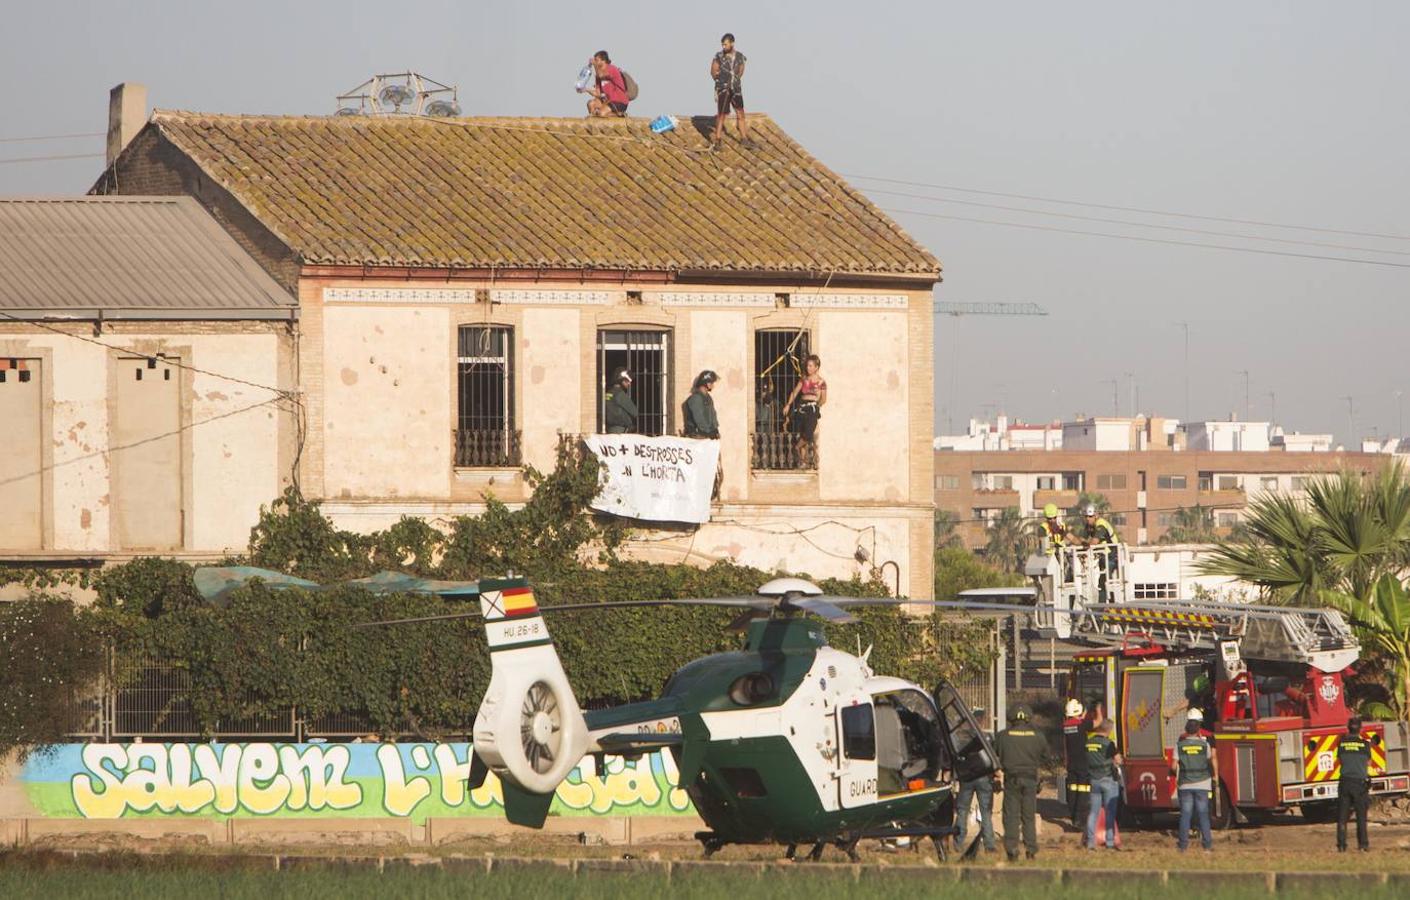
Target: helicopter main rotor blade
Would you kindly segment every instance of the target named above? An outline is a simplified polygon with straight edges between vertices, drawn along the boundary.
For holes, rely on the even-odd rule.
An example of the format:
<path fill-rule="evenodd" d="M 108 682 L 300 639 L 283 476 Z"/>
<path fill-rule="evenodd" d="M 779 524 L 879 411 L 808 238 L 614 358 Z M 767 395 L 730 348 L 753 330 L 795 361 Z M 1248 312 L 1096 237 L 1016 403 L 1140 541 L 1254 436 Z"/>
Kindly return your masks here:
<path fill-rule="evenodd" d="M 806 596 L 786 599 L 787 606 L 815 614 L 831 622 L 839 624 L 852 624 L 857 621 L 856 617 L 848 613 L 827 599 L 817 596 Z"/>

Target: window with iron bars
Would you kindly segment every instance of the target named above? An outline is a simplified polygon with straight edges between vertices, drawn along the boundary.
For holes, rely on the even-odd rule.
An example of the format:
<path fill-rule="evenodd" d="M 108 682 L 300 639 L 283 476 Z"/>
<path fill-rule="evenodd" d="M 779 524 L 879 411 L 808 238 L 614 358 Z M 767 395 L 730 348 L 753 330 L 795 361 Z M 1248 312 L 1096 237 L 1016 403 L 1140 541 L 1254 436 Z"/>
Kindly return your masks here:
<path fill-rule="evenodd" d="M 455 437 L 455 465 L 459 467 L 508 467 L 522 464 L 520 434 L 514 427 L 513 330 L 503 326 L 466 325 L 458 329 L 458 413 Z"/>
<path fill-rule="evenodd" d="M 606 396 L 608 388 L 615 388 L 613 381 L 615 375 L 625 368 L 631 377 L 630 393 L 638 411 L 636 434 L 657 436 L 670 433 L 671 421 L 670 348 L 670 331 L 639 331 L 604 329 L 598 332 L 597 353 L 598 419 L 597 432 L 606 432 Z"/>
<path fill-rule="evenodd" d="M 789 397 L 805 373 L 804 363 L 809 353 L 809 333 L 797 330 L 761 330 L 755 332 L 754 431 L 752 443 L 752 467 L 757 470 L 802 470 L 816 468 L 816 444 L 808 445 L 785 424 L 789 411 L 786 407 Z"/>

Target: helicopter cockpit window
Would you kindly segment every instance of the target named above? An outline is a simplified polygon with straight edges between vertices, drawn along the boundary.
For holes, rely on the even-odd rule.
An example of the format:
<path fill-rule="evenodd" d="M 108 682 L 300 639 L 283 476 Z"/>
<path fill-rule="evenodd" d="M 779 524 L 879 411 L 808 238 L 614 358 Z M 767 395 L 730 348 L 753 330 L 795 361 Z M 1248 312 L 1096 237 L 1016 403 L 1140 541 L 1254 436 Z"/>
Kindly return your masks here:
<path fill-rule="evenodd" d="M 891 794 L 931 787 L 937 782 L 941 771 L 951 766 L 941 733 L 941 722 L 933 703 L 920 691 L 899 691 L 874 697 L 879 794 Z"/>
<path fill-rule="evenodd" d="M 873 709 L 870 703 L 841 708 L 841 717 L 843 736 L 843 751 L 847 758 L 857 760 L 868 760 L 876 758 L 876 735 L 873 717 Z"/>

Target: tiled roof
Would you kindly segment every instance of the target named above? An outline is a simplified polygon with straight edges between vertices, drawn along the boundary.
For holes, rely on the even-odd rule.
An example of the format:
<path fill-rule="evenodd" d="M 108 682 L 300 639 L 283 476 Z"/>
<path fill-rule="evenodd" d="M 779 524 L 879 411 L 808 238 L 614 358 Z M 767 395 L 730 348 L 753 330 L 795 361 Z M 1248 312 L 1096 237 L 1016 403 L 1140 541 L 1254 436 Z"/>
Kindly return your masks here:
<path fill-rule="evenodd" d="M 308 264 L 438 267 L 531 267 L 674 271 L 699 270 L 938 276 L 939 262 L 855 189 L 808 154 L 767 116 L 750 115 L 751 151 L 729 137 L 718 152 L 705 151 L 713 119 L 682 119 L 676 131 L 654 136 L 645 119 L 608 119 L 260 117 L 158 111 L 152 125 L 242 203 Z"/>
<path fill-rule="evenodd" d="M 291 309 L 295 299 L 276 284 L 192 197 L 117 196 L 34 199 L 0 199 L 0 308 L 10 315 L 80 310 L 155 315 L 187 310 L 268 313 Z"/>

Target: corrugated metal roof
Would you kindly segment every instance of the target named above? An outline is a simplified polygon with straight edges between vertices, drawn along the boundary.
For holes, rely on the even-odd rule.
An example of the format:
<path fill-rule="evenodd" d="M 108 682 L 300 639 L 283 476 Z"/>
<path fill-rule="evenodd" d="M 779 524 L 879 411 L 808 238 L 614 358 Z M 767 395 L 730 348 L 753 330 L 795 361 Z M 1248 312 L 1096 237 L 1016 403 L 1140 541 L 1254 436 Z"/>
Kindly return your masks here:
<path fill-rule="evenodd" d="M 193 198 L 176 196 L 148 197 L 120 197 L 0 198 L 0 310 L 37 314 L 100 310 L 106 315 L 154 315 L 188 311 L 215 312 L 227 317 L 243 312 L 266 315 L 291 309 L 296 302 L 227 234 Z"/>
<path fill-rule="evenodd" d="M 846 181 L 813 158 L 767 116 L 750 113 L 751 149 L 731 138 L 713 153 L 705 140 L 715 120 L 682 118 L 680 127 L 664 135 L 653 135 L 646 119 L 424 119 L 240 116 L 158 111 L 149 123 L 236 198 L 308 264 L 385 266 L 602 268 L 628 270 L 698 270 L 939 276 L 939 262 Z"/>

